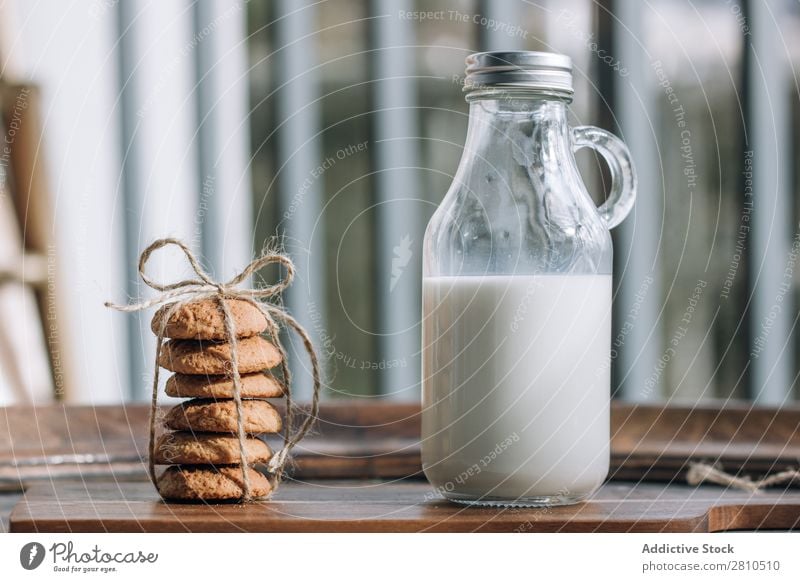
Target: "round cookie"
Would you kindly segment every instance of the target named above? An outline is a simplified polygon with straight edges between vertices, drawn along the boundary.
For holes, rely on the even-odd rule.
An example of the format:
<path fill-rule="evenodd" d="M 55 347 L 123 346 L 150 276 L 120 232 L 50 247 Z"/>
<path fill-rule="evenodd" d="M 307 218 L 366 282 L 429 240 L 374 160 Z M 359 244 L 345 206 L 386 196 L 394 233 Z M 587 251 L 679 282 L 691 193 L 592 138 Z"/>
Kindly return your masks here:
<path fill-rule="evenodd" d="M 231 359 L 230 343 L 223 343 L 189 340 L 177 340 L 173 339 L 164 343 L 159 354 L 159 365 L 171 371 L 184 374 L 207 375 L 224 375 L 230 373 Z M 274 367 L 280 363 L 281 359 L 280 353 L 274 345 L 259 335 L 237 341 L 238 361 L 238 369 L 241 374 L 255 372 Z"/>
<path fill-rule="evenodd" d="M 219 340 L 226 340 L 227 336 L 224 328 L 224 318 L 216 299 L 208 298 L 188 302 L 182 305 L 171 315 L 165 329 L 165 337 L 177 339 Z M 248 301 L 239 299 L 228 299 L 226 301 L 234 321 L 237 337 L 244 338 L 263 333 L 267 328 L 267 320 L 261 311 Z M 156 312 L 151 322 L 151 330 L 157 335 L 169 310 L 175 303 L 171 303 L 163 306 Z"/>
<path fill-rule="evenodd" d="M 233 379 L 227 376 L 214 376 L 179 374 L 174 374 L 166 382 L 165 391 L 168 396 L 183 398 L 233 398 L 234 392 L 234 386 Z M 241 398 L 276 398 L 283 395 L 283 388 L 280 382 L 270 374 L 259 373 L 241 374 Z"/>
<path fill-rule="evenodd" d="M 165 426 L 174 430 L 186 430 L 196 432 L 207 432 L 237 434 L 238 428 L 236 407 L 234 400 L 213 400 L 195 399 L 180 404 L 167 411 L 164 421 Z M 249 434 L 276 433 L 282 429 L 282 422 L 279 413 L 268 402 L 261 400 L 246 400 L 242 401 L 244 431 Z"/>
<path fill-rule="evenodd" d="M 166 433 L 160 436 L 154 448 L 154 463 L 159 464 L 207 464 L 216 465 L 237 464 L 241 463 L 238 438 L 234 436 L 211 433 L 195 433 L 179 431 Z M 245 455 L 248 463 L 266 462 L 272 457 L 272 452 L 267 444 L 257 438 L 249 437 L 245 439 Z"/>
<path fill-rule="evenodd" d="M 161 495 L 166 499 L 184 501 L 228 501 L 241 499 L 244 494 L 244 485 L 241 467 L 170 466 L 157 480 L 157 487 Z M 262 498 L 268 496 L 271 491 L 271 485 L 264 475 L 249 467 L 247 468 L 251 491 L 251 495 L 255 498 Z"/>

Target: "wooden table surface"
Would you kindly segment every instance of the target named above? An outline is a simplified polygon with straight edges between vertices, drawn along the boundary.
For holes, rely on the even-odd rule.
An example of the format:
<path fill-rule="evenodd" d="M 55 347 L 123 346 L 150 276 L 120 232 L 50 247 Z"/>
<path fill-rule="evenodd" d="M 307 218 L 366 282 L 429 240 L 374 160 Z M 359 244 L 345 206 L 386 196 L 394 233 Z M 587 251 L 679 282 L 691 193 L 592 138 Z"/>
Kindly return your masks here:
<path fill-rule="evenodd" d="M 800 523 L 800 492 L 774 492 L 753 494 L 712 487 L 642 483 L 607 483 L 591 500 L 577 505 L 542 509 L 474 508 L 452 504 L 438 497 L 427 482 L 420 480 L 381 481 L 371 480 L 319 480 L 284 484 L 272 500 L 243 506 L 235 504 L 204 505 L 165 503 L 159 499 L 150 482 L 68 482 L 44 483 L 31 487 L 10 515 L 11 532 L 434 532 L 710 532 L 730 530 L 795 529 Z"/>
<path fill-rule="evenodd" d="M 718 531 L 734 529 L 800 529 L 800 488 L 776 488 L 756 495 L 709 485 L 690 487 L 685 484 L 685 472 L 689 461 L 721 462 L 728 471 L 758 476 L 796 465 L 800 456 L 800 408 L 750 410 L 746 405 L 672 407 L 614 405 L 612 416 L 612 478 L 590 501 L 576 506 L 545 509 L 478 509 L 451 504 L 436 496 L 420 473 L 418 405 L 336 403 L 324 406 L 315 433 L 297 449 L 294 482 L 285 483 L 273 500 L 249 506 L 166 504 L 159 500 L 143 469 L 147 408 L 136 405 L 124 407 L 52 407 L 0 409 L 0 531 L 240 531 Z"/>

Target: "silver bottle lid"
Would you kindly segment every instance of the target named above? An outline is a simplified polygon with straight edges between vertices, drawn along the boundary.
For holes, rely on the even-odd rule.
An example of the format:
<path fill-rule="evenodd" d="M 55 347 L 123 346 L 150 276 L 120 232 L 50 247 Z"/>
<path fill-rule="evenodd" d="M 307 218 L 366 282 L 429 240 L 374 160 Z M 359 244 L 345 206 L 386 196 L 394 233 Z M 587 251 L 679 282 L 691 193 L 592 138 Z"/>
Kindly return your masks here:
<path fill-rule="evenodd" d="M 518 88 L 548 91 L 569 96 L 573 95 L 571 60 L 568 56 L 556 53 L 525 51 L 497 51 L 471 54 L 466 60 L 467 67 L 464 87 L 465 91 L 499 88 Z"/>

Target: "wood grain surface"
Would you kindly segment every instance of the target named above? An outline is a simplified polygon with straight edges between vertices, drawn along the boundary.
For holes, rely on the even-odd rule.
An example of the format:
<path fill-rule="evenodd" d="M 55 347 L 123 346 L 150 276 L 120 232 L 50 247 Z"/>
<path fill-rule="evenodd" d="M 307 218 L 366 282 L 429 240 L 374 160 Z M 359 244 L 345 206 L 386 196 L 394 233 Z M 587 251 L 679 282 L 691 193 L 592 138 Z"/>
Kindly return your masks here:
<path fill-rule="evenodd" d="M 711 487 L 694 488 L 682 485 L 607 483 L 590 501 L 574 506 L 540 509 L 503 509 L 462 507 L 439 498 L 428 484 L 421 481 L 327 480 L 284 484 L 272 500 L 246 506 L 170 504 L 160 501 L 150 483 L 134 482 L 101 483 L 59 482 L 33 485 L 9 518 L 12 532 L 238 532 L 563 532 L 710 532 L 727 530 L 796 529 L 800 523 L 800 491 L 751 494 Z"/>

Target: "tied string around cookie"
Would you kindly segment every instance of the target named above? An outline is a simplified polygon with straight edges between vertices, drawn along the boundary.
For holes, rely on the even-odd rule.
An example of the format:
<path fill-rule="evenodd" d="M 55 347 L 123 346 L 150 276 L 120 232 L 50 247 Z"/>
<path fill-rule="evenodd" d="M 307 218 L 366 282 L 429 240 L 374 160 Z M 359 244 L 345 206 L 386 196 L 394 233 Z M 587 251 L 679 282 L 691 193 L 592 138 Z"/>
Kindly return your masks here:
<path fill-rule="evenodd" d="M 292 282 L 294 275 L 294 265 L 289 257 L 279 252 L 266 252 L 252 262 L 240 273 L 225 283 L 216 282 L 204 270 L 191 250 L 180 239 L 164 238 L 155 241 L 141 253 L 138 268 L 139 274 L 146 285 L 160 293 L 155 298 L 123 306 L 106 301 L 107 307 L 124 312 L 135 312 L 171 303 L 159 325 L 157 340 L 149 422 L 148 471 L 153 484 L 157 487 L 155 472 L 154 451 L 159 375 L 159 358 L 164 342 L 167 324 L 180 307 L 192 301 L 210 298 L 215 299 L 223 317 L 225 333 L 231 349 L 230 374 L 234 387 L 234 400 L 237 416 L 237 434 L 242 471 L 243 501 L 252 500 L 252 491 L 248 473 L 241 380 L 238 368 L 238 342 L 235 323 L 227 302 L 231 299 L 245 300 L 260 310 L 267 322 L 267 331 L 280 354 L 287 416 L 282 449 L 272 457 L 267 465 L 274 490 L 280 482 L 290 451 L 309 431 L 318 414 L 321 379 L 318 359 L 309 334 L 282 306 L 264 301 L 279 296 Z M 293 435 L 294 415 L 291 391 L 291 375 L 287 363 L 287 353 L 280 340 L 278 321 L 297 332 L 312 364 L 313 393 L 309 412 Z M 151 279 L 145 272 L 146 264 L 154 252 L 166 246 L 176 246 L 182 250 L 197 277 L 169 284 L 161 284 Z M 241 288 L 241 284 L 257 271 L 270 264 L 277 264 L 285 268 L 285 277 L 277 283 L 257 289 Z"/>

